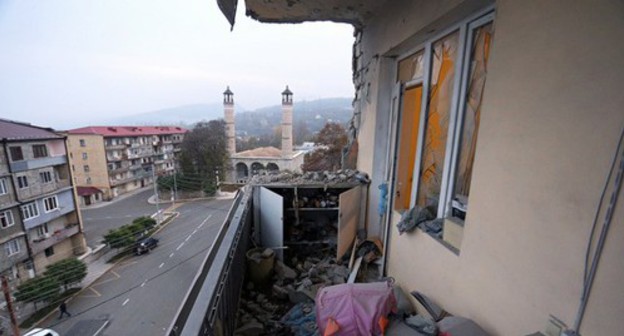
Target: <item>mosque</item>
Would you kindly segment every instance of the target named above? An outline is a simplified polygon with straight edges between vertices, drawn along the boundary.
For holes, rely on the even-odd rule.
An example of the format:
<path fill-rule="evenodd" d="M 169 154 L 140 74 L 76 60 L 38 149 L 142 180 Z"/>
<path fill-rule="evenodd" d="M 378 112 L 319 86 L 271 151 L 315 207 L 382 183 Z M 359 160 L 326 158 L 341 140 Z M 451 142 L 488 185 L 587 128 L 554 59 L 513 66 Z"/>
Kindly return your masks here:
<path fill-rule="evenodd" d="M 281 124 L 282 136 L 282 144 L 280 149 L 271 146 L 267 147 L 261 147 L 236 153 L 236 141 L 233 93 L 228 86 L 224 94 L 224 117 L 226 125 L 227 147 L 229 158 L 229 164 L 230 170 L 228 174 L 228 181 L 236 183 L 246 183 L 251 176 L 258 174 L 264 171 L 274 172 L 275 171 L 288 170 L 294 172 L 300 172 L 304 161 L 304 151 L 293 151 L 292 121 L 293 119 L 293 94 L 286 85 L 286 89 L 282 93 L 282 120 Z"/>

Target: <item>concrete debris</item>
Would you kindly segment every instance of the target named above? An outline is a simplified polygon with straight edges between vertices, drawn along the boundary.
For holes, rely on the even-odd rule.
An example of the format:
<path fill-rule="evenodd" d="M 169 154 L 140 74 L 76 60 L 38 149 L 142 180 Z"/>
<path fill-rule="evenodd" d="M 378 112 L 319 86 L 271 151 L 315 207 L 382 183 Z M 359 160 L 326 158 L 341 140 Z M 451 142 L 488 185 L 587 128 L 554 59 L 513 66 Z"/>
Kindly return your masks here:
<path fill-rule="evenodd" d="M 296 173 L 285 171 L 278 172 L 264 171 L 259 174 L 252 177 L 250 184 L 255 185 L 278 184 L 300 185 L 309 184 L 366 184 L 370 183 L 370 179 L 367 173 L 356 170 L 347 169 L 330 172 L 328 171 L 318 172 L 320 171 L 301 173 Z"/>
<path fill-rule="evenodd" d="M 263 324 L 259 322 L 254 320 L 247 323 L 241 327 L 235 330 L 235 335 L 248 336 L 255 336 L 263 333 L 264 331 L 264 326 Z"/>
<path fill-rule="evenodd" d="M 289 267 L 279 260 L 277 260 L 276 259 L 274 268 L 277 275 L 281 278 L 285 278 L 290 280 L 294 280 L 297 276 L 297 274 L 293 269 Z"/>
<path fill-rule="evenodd" d="M 406 232 L 410 232 L 416 227 L 423 222 L 431 220 L 435 218 L 435 209 L 423 208 L 416 206 L 403 214 L 400 221 L 397 225 L 398 230 L 401 235 Z"/>

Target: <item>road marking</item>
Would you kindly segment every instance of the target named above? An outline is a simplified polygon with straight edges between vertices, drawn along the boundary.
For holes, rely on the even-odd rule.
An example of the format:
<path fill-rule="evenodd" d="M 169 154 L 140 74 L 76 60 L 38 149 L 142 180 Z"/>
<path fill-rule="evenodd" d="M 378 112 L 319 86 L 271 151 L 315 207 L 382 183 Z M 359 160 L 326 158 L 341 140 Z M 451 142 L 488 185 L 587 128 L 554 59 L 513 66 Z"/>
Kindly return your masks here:
<path fill-rule="evenodd" d="M 114 275 L 116 277 L 100 281 L 99 282 L 92 285 L 92 286 L 96 286 L 101 285 L 105 283 L 113 281 L 118 279 L 122 277 L 114 271 L 110 271 L 110 273 Z"/>
<path fill-rule="evenodd" d="M 164 263 L 161 263 L 159 266 L 159 268 L 162 268 L 164 265 Z"/>
<path fill-rule="evenodd" d="M 172 258 L 174 254 L 175 253 L 171 253 L 169 256 L 169 258 Z"/>
<path fill-rule="evenodd" d="M 184 245 L 184 242 L 183 242 L 175 249 L 178 250 Z"/>
<path fill-rule="evenodd" d="M 112 219 L 114 217 L 110 216 L 107 216 L 103 218 L 109 219 Z"/>
<path fill-rule="evenodd" d="M 208 220 L 212 217 L 212 214 L 211 214 L 207 216 L 202 222 L 199 226 L 198 228 L 201 228 L 207 221 Z"/>
<path fill-rule="evenodd" d="M 122 306 L 124 306 L 129 302 L 129 298 L 127 298 L 122 304 Z"/>
<path fill-rule="evenodd" d="M 185 240 L 186 243 L 191 237 L 191 235 L 189 235 Z"/>
<path fill-rule="evenodd" d="M 144 287 L 147 281 L 146 279 L 141 285 L 140 287 Z"/>
<path fill-rule="evenodd" d="M 93 336 L 97 336 L 108 324 L 109 322 L 107 319 L 102 326 L 93 334 Z"/>
<path fill-rule="evenodd" d="M 191 235 L 195 234 L 196 232 L 197 234 L 197 229 L 195 229 L 192 233 Z"/>
<path fill-rule="evenodd" d="M 101 297 L 101 294 L 93 288 L 92 287 L 88 287 L 87 289 L 92 291 L 95 295 L 91 295 L 82 293 L 78 296 L 85 297 Z"/>

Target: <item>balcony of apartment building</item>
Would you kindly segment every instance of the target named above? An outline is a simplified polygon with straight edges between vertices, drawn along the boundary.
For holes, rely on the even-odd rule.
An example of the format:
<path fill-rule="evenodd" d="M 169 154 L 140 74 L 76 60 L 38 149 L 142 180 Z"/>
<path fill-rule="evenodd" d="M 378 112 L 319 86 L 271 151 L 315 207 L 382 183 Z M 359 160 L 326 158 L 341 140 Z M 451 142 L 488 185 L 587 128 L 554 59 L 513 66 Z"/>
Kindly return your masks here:
<path fill-rule="evenodd" d="M 57 219 L 61 217 L 75 212 L 76 206 L 75 208 L 73 189 L 68 188 L 59 192 L 45 195 L 31 201 L 25 202 L 19 207 L 22 214 L 24 227 L 27 231 L 38 226 Z"/>
<path fill-rule="evenodd" d="M 37 232 L 34 233 L 35 237 L 31 239 L 30 244 L 31 249 L 33 254 L 37 254 L 47 249 L 80 232 L 80 228 L 78 223 L 69 223 L 65 225 L 60 227 L 50 228 L 51 227 L 45 228 L 41 227 L 41 230 L 37 229 L 35 231 L 40 231 L 41 235 Z"/>
<path fill-rule="evenodd" d="M 21 231 L 8 235 L 6 235 L 0 238 L 0 245 L 5 246 L 0 252 L 0 272 L 7 270 L 21 262 L 25 261 L 28 257 L 28 251 L 26 241 L 26 234 L 22 231 Z"/>
<path fill-rule="evenodd" d="M 68 161 L 67 162 L 67 157 L 64 151 L 55 153 L 50 152 L 49 155 L 42 156 L 29 158 L 25 158 L 21 160 L 15 160 L 9 163 L 11 171 L 15 173 L 30 170 L 51 166 L 66 165 Z"/>
<path fill-rule="evenodd" d="M 17 175 L 15 185 L 17 188 L 17 196 L 20 201 L 27 201 L 38 197 L 44 195 L 71 188 L 71 182 L 69 178 L 69 173 L 66 165 L 62 165 L 46 169 L 31 170 Z"/>
<path fill-rule="evenodd" d="M 128 144 L 121 142 L 117 142 L 115 143 L 107 143 L 105 146 L 105 150 L 109 151 L 116 150 L 123 150 L 127 148 L 128 146 Z"/>
<path fill-rule="evenodd" d="M 130 169 L 130 165 L 127 161 L 123 161 L 121 162 L 117 162 L 109 164 L 108 169 L 108 171 L 109 175 L 114 174 L 123 173 L 129 170 Z"/>
<path fill-rule="evenodd" d="M 116 154 L 118 155 L 108 154 L 107 153 L 106 158 L 108 162 L 113 162 L 125 160 L 128 160 L 129 156 L 125 153 L 122 154 Z"/>

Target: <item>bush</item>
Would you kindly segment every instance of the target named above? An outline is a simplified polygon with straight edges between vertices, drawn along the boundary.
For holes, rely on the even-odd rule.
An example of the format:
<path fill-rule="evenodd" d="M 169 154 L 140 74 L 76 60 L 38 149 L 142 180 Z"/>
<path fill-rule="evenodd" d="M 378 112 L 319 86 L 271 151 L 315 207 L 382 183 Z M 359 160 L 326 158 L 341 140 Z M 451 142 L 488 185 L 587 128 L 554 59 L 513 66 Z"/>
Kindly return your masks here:
<path fill-rule="evenodd" d="M 55 278 L 59 284 L 63 286 L 66 291 L 70 285 L 79 283 L 87 276 L 87 265 L 82 261 L 75 258 L 69 258 L 57 262 L 47 266 L 47 270 L 45 271 L 44 275 Z"/>
<path fill-rule="evenodd" d="M 58 281 L 54 276 L 44 275 L 33 278 L 26 281 L 17 287 L 17 291 L 15 295 L 15 300 L 23 302 L 31 302 L 36 306 L 37 302 L 46 301 L 52 301 L 59 296 L 60 286 Z"/>

